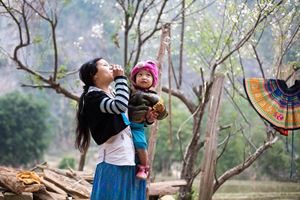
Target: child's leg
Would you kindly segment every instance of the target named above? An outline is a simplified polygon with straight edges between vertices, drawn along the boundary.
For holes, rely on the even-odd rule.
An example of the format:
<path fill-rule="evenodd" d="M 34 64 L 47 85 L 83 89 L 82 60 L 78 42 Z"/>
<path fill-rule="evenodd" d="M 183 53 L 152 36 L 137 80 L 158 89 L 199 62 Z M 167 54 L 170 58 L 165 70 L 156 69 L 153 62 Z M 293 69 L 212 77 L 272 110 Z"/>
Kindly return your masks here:
<path fill-rule="evenodd" d="M 149 174 L 148 156 L 148 154 L 147 149 L 136 149 L 139 159 L 140 163 L 138 166 L 137 178 L 143 179 L 147 179 L 147 178 Z"/>
<path fill-rule="evenodd" d="M 144 132 L 144 125 L 143 123 L 139 123 L 131 122 L 131 128 L 133 137 L 133 141 L 139 160 L 138 168 L 137 177 L 141 179 L 147 179 L 149 172 L 148 160 L 147 143 L 146 138 Z"/>
<path fill-rule="evenodd" d="M 136 149 L 137 151 L 140 162 L 141 165 L 146 166 L 148 165 L 148 153 L 146 149 Z"/>

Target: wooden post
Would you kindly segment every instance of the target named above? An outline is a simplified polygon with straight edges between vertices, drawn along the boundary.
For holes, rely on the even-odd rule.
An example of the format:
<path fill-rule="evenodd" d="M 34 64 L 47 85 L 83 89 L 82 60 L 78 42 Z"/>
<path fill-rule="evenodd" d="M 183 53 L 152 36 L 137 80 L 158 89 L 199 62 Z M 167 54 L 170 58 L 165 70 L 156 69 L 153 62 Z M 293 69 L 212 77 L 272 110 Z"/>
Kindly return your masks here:
<path fill-rule="evenodd" d="M 160 46 L 157 57 L 157 65 L 159 69 L 159 78 L 158 85 L 156 90 L 159 96 L 161 93 L 161 79 L 160 81 L 161 75 L 161 68 L 163 60 L 164 54 L 165 54 L 166 46 L 169 45 L 170 39 L 170 26 L 171 25 L 167 24 L 162 27 L 162 32 Z M 152 164 L 154 159 L 155 146 L 157 137 L 158 126 L 158 122 L 156 121 L 152 126 L 151 128 L 148 145 L 148 151 L 150 168 L 152 168 Z"/>
<path fill-rule="evenodd" d="M 199 200 L 212 200 L 213 191 L 214 175 L 216 167 L 217 146 L 218 138 L 217 132 L 218 122 L 217 124 L 219 114 L 220 102 L 222 95 L 224 79 L 223 75 L 216 77 L 216 78 L 213 84 L 210 96 L 208 114 L 209 112 L 207 123 L 206 132 L 204 156 L 202 164 L 202 169 L 200 179 Z"/>
<path fill-rule="evenodd" d="M 157 64 L 159 71 L 159 78 L 158 85 L 156 89 L 156 90 L 159 96 L 161 93 L 162 88 L 161 85 L 161 71 L 164 56 L 167 44 L 168 46 L 170 42 L 170 24 L 165 24 L 162 28 L 162 33 L 161 38 L 160 45 L 157 57 Z M 149 140 L 148 141 L 148 154 L 150 169 L 150 175 L 151 175 L 152 168 L 152 164 L 154 159 L 155 150 L 157 137 L 158 127 L 158 122 L 156 121 L 152 126 L 150 130 Z M 147 200 L 149 200 L 149 191 L 147 191 Z M 150 179 L 149 181 L 150 176 L 147 180 L 148 185 L 150 181 Z"/>

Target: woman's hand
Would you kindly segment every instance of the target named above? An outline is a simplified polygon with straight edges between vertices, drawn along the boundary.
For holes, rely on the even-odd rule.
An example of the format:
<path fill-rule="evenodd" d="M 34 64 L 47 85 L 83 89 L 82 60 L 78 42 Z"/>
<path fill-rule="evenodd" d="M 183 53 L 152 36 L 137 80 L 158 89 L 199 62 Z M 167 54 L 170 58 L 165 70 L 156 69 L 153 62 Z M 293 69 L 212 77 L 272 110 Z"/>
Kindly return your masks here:
<path fill-rule="evenodd" d="M 149 107 L 148 113 L 147 111 L 146 118 L 147 122 L 151 124 L 151 123 L 155 123 L 154 122 L 157 118 L 158 117 L 158 113 L 153 110 L 150 108 Z"/>
<path fill-rule="evenodd" d="M 123 76 L 124 75 L 124 71 L 122 67 L 120 65 L 112 64 L 113 76 L 114 78 L 118 76 Z"/>

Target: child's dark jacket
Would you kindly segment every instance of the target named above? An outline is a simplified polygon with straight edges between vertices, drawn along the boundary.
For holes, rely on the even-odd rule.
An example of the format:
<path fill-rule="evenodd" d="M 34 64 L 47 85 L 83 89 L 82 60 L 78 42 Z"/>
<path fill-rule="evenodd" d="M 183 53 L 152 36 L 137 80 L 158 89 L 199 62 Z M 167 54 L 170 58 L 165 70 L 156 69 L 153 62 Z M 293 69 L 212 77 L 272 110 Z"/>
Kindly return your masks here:
<path fill-rule="evenodd" d="M 132 89 L 131 92 L 129 100 L 128 110 L 129 116 L 130 121 L 137 122 L 141 122 L 141 119 L 144 119 L 149 107 L 152 108 L 159 102 L 160 102 L 160 98 L 155 91 L 149 90 L 145 91 Z M 157 119 L 160 120 L 164 119 L 168 116 L 168 112 L 166 111 L 165 106 L 163 111 L 158 112 L 158 116 Z"/>

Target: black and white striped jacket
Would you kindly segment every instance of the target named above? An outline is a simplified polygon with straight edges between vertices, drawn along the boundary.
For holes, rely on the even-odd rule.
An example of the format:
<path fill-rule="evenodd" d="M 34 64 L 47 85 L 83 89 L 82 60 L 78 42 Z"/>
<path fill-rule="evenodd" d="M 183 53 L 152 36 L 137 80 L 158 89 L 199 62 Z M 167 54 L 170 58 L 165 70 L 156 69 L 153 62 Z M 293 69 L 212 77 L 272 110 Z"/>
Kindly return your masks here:
<path fill-rule="evenodd" d="M 124 121 L 121 113 L 126 113 L 128 106 L 129 94 L 129 90 L 127 82 L 127 78 L 124 76 L 119 76 L 115 78 L 115 94 L 108 94 L 100 89 L 96 87 L 92 86 L 89 88 L 88 92 L 84 97 L 84 103 L 83 110 L 84 108 L 84 113 L 87 117 L 88 125 L 92 136 L 96 143 L 100 145 L 107 141 L 110 137 L 117 134 L 121 131 L 127 127 Z"/>

